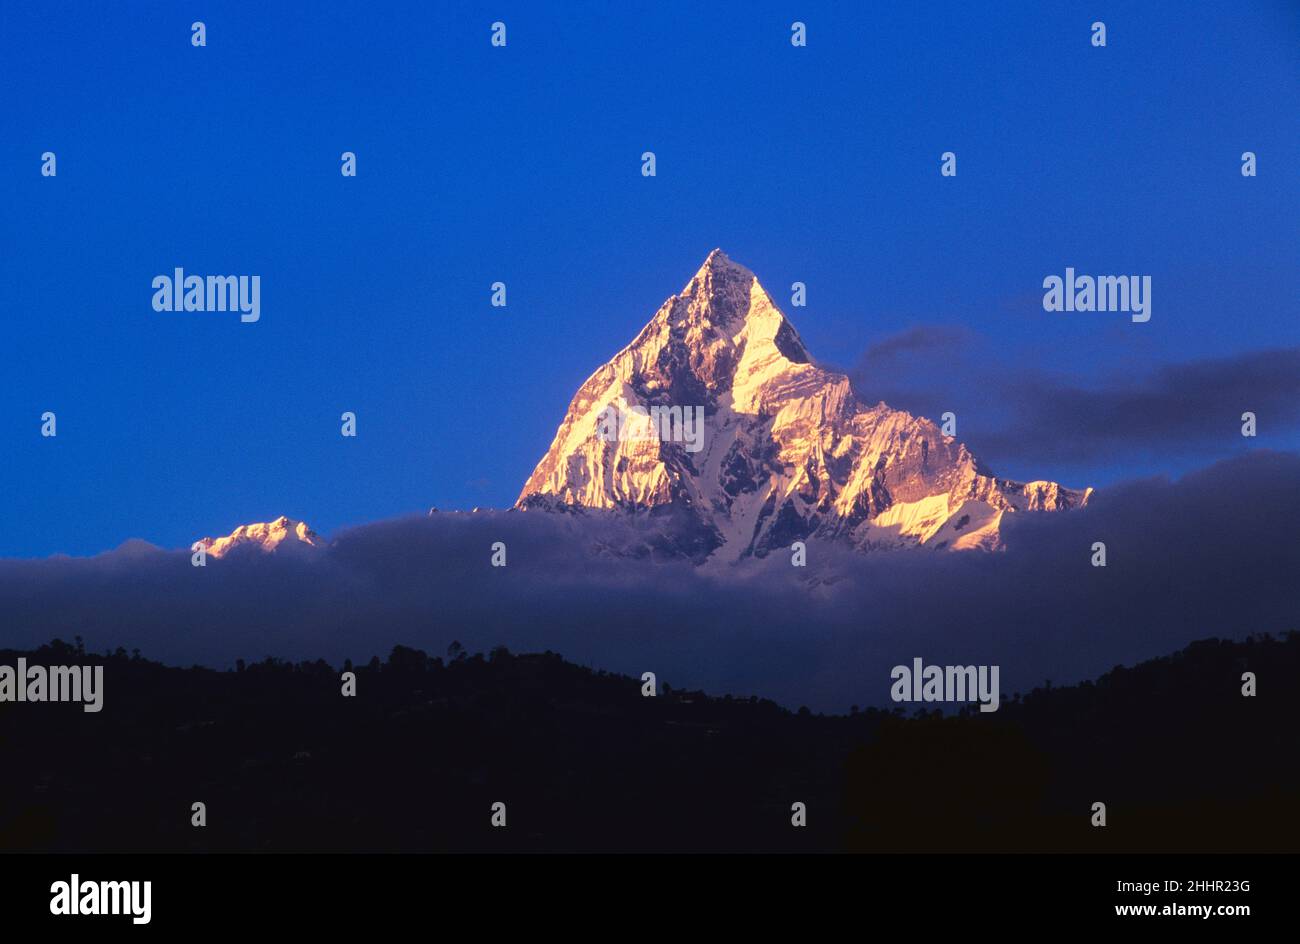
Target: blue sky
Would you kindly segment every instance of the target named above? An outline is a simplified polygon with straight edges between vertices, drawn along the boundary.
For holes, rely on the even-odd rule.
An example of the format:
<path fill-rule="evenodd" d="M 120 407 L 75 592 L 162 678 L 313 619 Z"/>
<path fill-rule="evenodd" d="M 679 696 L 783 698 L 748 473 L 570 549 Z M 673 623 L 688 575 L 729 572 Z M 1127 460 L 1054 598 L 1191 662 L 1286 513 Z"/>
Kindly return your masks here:
<path fill-rule="evenodd" d="M 4 203 L 0 375 L 0 556 L 94 553 L 136 536 L 168 547 L 286 513 L 323 531 L 424 509 L 508 505 L 547 446 L 577 385 L 624 344 L 716 245 L 755 271 L 786 309 L 816 358 L 851 369 L 885 339 L 926 326 L 958 327 L 966 340 L 919 359 L 913 388 L 961 357 L 948 380 L 964 439 L 1001 474 L 1099 485 L 1158 472 L 1177 474 L 1252 445 L 1237 440 L 1110 444 L 1093 455 L 1018 456 L 997 418 L 1019 413 L 979 370 L 1024 371 L 1070 387 L 1124 390 L 1170 366 L 1296 347 L 1300 292 L 1300 11 L 1293 3 L 1001 3 L 993 13 L 956 2 L 896 9 L 805 3 L 335 4 L 125 3 L 106 13 L 80 4 L 3 5 L 0 29 L 0 200 Z M 1041 280 L 1065 270 L 1152 275 L 1153 319 L 1043 312 Z M 263 318 L 152 311 L 151 279 L 180 265 L 193 274 L 260 274 Z M 1259 446 L 1300 449 L 1295 417 L 1263 425 Z M 792 281 L 808 284 L 808 308 L 786 307 Z M 338 435 L 343 410 L 358 413 L 358 438 Z M 939 154 L 957 152 L 958 177 L 939 177 Z M 808 23 L 808 48 L 789 45 L 793 19 Z M 509 307 L 491 308 L 489 285 L 507 282 Z M 58 413 L 57 439 L 39 437 L 43 411 Z M 1242 151 L 1258 153 L 1259 177 L 1240 176 Z M 493 20 L 507 22 L 507 48 L 488 44 Z M 1108 47 L 1090 46 L 1090 23 L 1106 21 Z M 207 48 L 190 46 L 190 22 L 207 23 Z M 342 151 L 358 154 L 357 178 L 339 175 Z M 57 153 L 58 177 L 40 176 L 41 152 Z M 640 176 L 642 151 L 657 153 L 658 177 Z"/>

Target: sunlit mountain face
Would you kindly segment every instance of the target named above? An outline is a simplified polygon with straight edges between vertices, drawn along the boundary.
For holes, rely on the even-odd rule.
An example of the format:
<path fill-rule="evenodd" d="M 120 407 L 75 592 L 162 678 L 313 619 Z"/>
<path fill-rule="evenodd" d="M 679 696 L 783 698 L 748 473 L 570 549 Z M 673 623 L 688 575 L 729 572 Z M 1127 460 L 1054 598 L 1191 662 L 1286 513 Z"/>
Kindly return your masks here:
<path fill-rule="evenodd" d="M 521 508 L 626 510 L 675 509 L 706 555 L 722 560 L 759 556 L 806 538 L 831 538 L 864 550 L 922 546 L 939 550 L 997 549 L 1005 515 L 1022 512 L 1061 511 L 1085 505 L 1093 490 L 1074 490 L 1049 481 L 1016 482 L 994 476 L 960 443 L 929 419 L 858 399 L 847 376 L 817 366 L 794 328 L 752 272 L 715 249 L 681 292 L 668 298 L 634 340 L 594 373 L 577 391 L 550 447 L 526 483 L 516 505 Z"/>

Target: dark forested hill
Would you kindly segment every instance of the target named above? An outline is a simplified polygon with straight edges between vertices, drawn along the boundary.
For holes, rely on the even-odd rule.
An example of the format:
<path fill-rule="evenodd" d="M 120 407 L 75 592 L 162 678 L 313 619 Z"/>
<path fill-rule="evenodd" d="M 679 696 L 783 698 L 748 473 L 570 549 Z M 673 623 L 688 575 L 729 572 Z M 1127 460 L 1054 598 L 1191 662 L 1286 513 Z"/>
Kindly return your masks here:
<path fill-rule="evenodd" d="M 0 664 L 103 664 L 104 709 L 94 714 L 68 704 L 0 703 L 0 848 L 11 851 L 503 851 L 507 850 L 640 851 L 1042 850 L 1233 851 L 1300 849 L 1300 633 L 1283 638 L 1199 642 L 1178 653 L 1072 687 L 1048 687 L 1004 701 L 999 712 L 942 716 L 865 711 L 842 717 L 788 711 L 770 702 L 664 689 L 656 698 L 642 697 L 640 680 L 580 668 L 553 654 L 451 653 L 444 659 L 401 647 L 360 667 L 267 660 L 228 671 L 168 667 L 122 651 L 101 657 L 57 641 L 34 652 L 0 651 Z M 356 697 L 341 696 L 340 671 L 356 672 Z M 1242 697 L 1241 674 L 1258 674 L 1258 696 Z M 490 824 L 495 802 L 506 803 L 506 828 Z M 207 826 L 190 825 L 195 802 L 205 803 Z M 790 824 L 795 802 L 806 804 L 807 826 Z M 1106 804 L 1106 827 L 1091 826 L 1096 802 Z"/>

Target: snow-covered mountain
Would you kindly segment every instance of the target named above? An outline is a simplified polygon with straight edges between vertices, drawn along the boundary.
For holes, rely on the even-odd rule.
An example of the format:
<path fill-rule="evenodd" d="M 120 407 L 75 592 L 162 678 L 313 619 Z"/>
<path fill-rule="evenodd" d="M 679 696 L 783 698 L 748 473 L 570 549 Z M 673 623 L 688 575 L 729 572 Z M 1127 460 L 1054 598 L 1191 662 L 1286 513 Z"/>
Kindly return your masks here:
<path fill-rule="evenodd" d="M 287 550 L 306 550 L 323 548 L 326 544 L 307 524 L 282 516 L 271 522 L 246 524 L 237 528 L 228 536 L 217 538 L 205 537 L 196 543 L 205 547 L 207 556 L 221 558 L 237 548 L 254 547 L 265 553 Z"/>
<path fill-rule="evenodd" d="M 552 443 L 523 488 L 515 507 L 572 510 L 585 508 L 669 514 L 693 532 L 686 543 L 719 560 L 759 556 L 805 538 L 834 539 L 864 550 L 921 546 L 937 549 L 997 549 L 1004 516 L 1019 512 L 1064 510 L 1085 505 L 1092 490 L 1073 490 L 1049 481 L 1019 483 L 994 476 L 963 446 L 928 419 L 857 399 L 846 376 L 816 366 L 795 330 L 751 272 L 715 249 L 681 292 L 667 300 L 635 339 L 579 387 Z M 702 428 L 696 431 L 688 420 L 702 415 Z"/>

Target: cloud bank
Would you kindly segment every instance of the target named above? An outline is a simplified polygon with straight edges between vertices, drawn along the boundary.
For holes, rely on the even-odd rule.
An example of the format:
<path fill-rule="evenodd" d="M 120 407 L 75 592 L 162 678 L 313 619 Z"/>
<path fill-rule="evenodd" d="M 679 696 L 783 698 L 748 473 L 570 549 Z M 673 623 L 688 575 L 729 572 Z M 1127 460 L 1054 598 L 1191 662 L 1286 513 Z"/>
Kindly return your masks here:
<path fill-rule="evenodd" d="M 770 697 L 788 706 L 832 711 L 888 703 L 889 668 L 921 656 L 927 664 L 1000 664 L 1003 697 L 1050 679 L 1061 684 L 1093 677 L 1114 666 L 1169 653 L 1191 640 L 1300 629 L 1300 598 L 1293 586 L 1300 562 L 1300 455 L 1260 451 L 1181 478 L 1136 481 L 1105 490 L 1085 509 L 1060 515 L 1024 515 L 1006 529 L 1007 551 L 998 554 L 916 552 L 858 555 L 830 544 L 810 544 L 808 568 L 794 568 L 784 553 L 734 568 L 695 567 L 665 558 L 655 546 L 660 520 L 507 511 L 395 519 L 346 530 L 322 554 L 262 556 L 255 551 L 191 568 L 188 551 L 163 551 L 137 541 L 92 559 L 0 560 L 0 646 L 23 647 L 80 634 L 92 651 L 123 646 L 171 663 L 228 666 L 237 658 L 366 659 L 399 643 L 440 655 L 454 639 L 473 651 L 503 644 L 516 651 L 553 650 L 580 664 L 635 674 L 650 670 L 675 687 Z M 491 545 L 507 544 L 507 567 L 490 567 Z M 1108 567 L 1090 565 L 1094 541 L 1107 544 Z"/>

